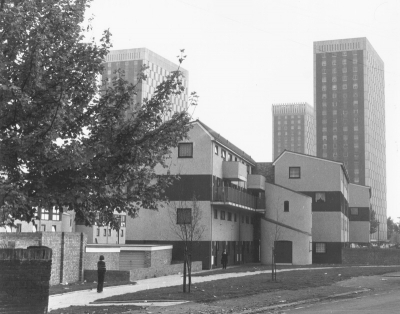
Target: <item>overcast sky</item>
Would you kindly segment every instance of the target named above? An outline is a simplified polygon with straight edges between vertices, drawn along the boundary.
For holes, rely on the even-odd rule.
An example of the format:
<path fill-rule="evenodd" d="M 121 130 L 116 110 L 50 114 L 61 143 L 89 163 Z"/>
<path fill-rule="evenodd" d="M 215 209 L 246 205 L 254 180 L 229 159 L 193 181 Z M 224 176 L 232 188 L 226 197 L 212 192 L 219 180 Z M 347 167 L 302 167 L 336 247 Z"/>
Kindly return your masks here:
<path fill-rule="evenodd" d="M 124 49 L 145 47 L 174 62 L 181 48 L 186 50 L 187 58 L 182 66 L 189 71 L 189 92 L 196 91 L 199 96 L 199 103 L 192 116 L 199 119 L 249 154 L 258 162 L 272 161 L 272 129 L 271 104 L 299 102 L 306 102 L 313 105 L 313 41 L 360 37 L 367 37 L 370 42 L 385 63 L 386 137 L 388 203 L 388 215 L 397 220 L 400 214 L 396 193 L 400 192 L 398 181 L 400 177 L 399 129 L 400 115 L 399 105 L 400 45 L 400 0 L 275 0 L 126 0 L 94 0 L 87 13 L 88 17 L 93 15 L 93 36 L 99 38 L 102 32 L 109 28 L 112 34 L 113 49 Z"/>

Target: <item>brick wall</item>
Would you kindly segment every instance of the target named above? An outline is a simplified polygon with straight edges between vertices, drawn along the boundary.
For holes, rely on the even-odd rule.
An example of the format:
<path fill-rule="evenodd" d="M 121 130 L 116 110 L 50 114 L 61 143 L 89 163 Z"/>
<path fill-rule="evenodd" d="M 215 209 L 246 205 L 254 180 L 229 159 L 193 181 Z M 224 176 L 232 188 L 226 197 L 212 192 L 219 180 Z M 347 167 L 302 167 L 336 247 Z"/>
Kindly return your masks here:
<path fill-rule="evenodd" d="M 105 276 L 105 282 L 121 282 L 121 281 L 125 282 L 130 280 L 130 271 L 126 270 L 107 270 Z M 91 282 L 98 281 L 98 275 L 97 270 L 84 270 L 84 280 L 88 282 Z"/>
<path fill-rule="evenodd" d="M 104 260 L 106 264 L 106 267 L 107 271 L 110 270 L 119 270 L 119 253 L 117 252 L 85 252 L 84 255 L 84 270 L 97 270 L 97 263 L 99 260 L 100 255 L 103 255 L 105 259 Z"/>
<path fill-rule="evenodd" d="M 347 248 L 342 248 L 342 264 L 350 264 L 373 265 L 400 265 L 400 249 L 390 249 L 368 248 L 359 248 L 355 249 Z"/>
<path fill-rule="evenodd" d="M 38 232 L 34 233 L 0 233 L 0 241 L 8 243 L 14 243 L 16 248 L 26 248 L 29 246 L 38 246 L 42 245 L 51 248 L 53 252 L 52 257 L 52 261 L 50 285 L 55 285 L 61 283 L 68 283 L 80 281 L 83 277 L 83 253 L 86 246 L 87 238 L 85 234 L 80 233 L 58 232 Z"/>
<path fill-rule="evenodd" d="M 134 270 L 130 270 L 130 281 L 134 281 L 144 279 L 164 276 L 169 275 L 182 273 L 183 269 L 183 263 L 178 263 L 180 264 L 167 265 L 160 267 L 139 268 Z M 196 261 L 192 263 L 192 272 L 194 272 L 202 270 L 202 261 Z"/>
<path fill-rule="evenodd" d="M 49 290 L 49 284 L 51 272 L 52 254 L 51 249 L 42 247 L 37 249 L 0 249 L 0 313 L 8 313 L 6 314 L 19 313 L 39 314 L 47 313 L 48 308 Z"/>
<path fill-rule="evenodd" d="M 145 267 L 161 267 L 166 266 L 171 264 L 172 258 L 172 247 L 171 249 L 157 250 L 158 251 L 145 252 L 145 263 L 147 255 L 149 255 L 150 261 L 150 265 Z"/>
<path fill-rule="evenodd" d="M 12 232 L 8 233 L 0 233 L 0 242 L 5 245 L 9 248 L 26 248 L 29 246 L 37 246 L 41 245 L 41 239 L 42 237 L 41 232 L 33 233 L 24 232 L 22 233 L 17 233 Z"/>

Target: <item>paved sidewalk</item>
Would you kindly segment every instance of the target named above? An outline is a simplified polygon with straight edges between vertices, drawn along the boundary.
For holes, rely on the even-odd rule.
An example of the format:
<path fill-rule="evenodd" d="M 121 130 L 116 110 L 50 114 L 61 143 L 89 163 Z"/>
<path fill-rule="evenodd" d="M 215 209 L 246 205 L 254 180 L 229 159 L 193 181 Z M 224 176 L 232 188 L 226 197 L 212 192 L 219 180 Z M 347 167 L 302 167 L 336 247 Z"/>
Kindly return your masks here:
<path fill-rule="evenodd" d="M 90 290 L 84 290 L 78 291 L 55 295 L 51 295 L 49 298 L 49 310 L 53 310 L 61 308 L 65 308 L 71 306 L 81 306 L 88 305 L 98 299 L 129 293 L 150 289 L 174 286 L 182 284 L 182 275 L 171 275 L 161 277 L 142 280 L 138 280 L 136 285 L 128 285 L 108 287 L 104 288 L 103 293 L 97 293 L 96 289 Z M 260 271 L 237 273 L 230 273 L 213 275 L 201 277 L 192 277 L 192 284 L 229 278 L 271 273 L 271 270 L 263 270 L 265 271 Z M 278 272 L 312 270 L 317 268 L 299 268 L 278 270 Z M 328 269 L 334 267 L 320 267 L 319 269 Z"/>
<path fill-rule="evenodd" d="M 90 290 L 84 290 L 54 295 L 49 296 L 49 311 L 57 309 L 64 308 L 71 306 L 75 306 L 96 305 L 94 304 L 89 304 L 97 300 L 117 295 L 158 288 L 174 286 L 182 284 L 182 275 L 171 275 L 161 277 L 142 280 L 138 280 L 136 285 L 129 285 L 106 287 L 102 293 L 97 293 L 96 289 Z M 271 273 L 271 270 L 264 270 L 262 271 L 258 271 L 250 272 L 218 274 L 201 277 L 192 277 L 192 284 L 236 277 L 240 277 Z M 284 269 L 278 270 L 278 272 L 297 271 L 338 268 L 344 268 L 349 266 L 344 266 L 342 267 L 319 267 Z M 390 276 L 400 276 L 400 273 L 391 273 Z M 374 267 L 372 266 L 356 266 L 359 267 Z M 201 272 L 210 272 L 208 270 Z M 145 305 L 150 305 L 149 302 Z"/>

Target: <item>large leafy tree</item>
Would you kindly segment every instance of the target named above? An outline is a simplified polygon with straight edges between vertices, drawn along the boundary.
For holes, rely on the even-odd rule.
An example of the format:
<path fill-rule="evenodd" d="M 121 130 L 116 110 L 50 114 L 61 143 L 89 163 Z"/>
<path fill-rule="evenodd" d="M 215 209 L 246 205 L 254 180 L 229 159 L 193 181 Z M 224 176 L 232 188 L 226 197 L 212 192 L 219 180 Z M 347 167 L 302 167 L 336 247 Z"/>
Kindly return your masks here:
<path fill-rule="evenodd" d="M 82 27 L 85 10 L 91 0 L 1 0 L 0 5 L 0 212 L 0 224 L 11 223 L 16 219 L 30 221 L 34 218 L 36 207 L 47 208 L 55 206 L 75 210 L 78 217 L 90 225 L 99 220 L 116 226 L 118 222 L 113 217 L 114 210 L 125 211 L 134 217 L 140 208 L 155 209 L 164 189 L 169 183 L 168 176 L 155 176 L 154 167 L 159 164 L 164 166 L 171 147 L 175 147 L 187 135 L 189 118 L 186 112 L 177 113 L 169 120 L 163 118 L 170 109 L 170 97 L 183 91 L 181 72 L 177 68 L 157 89 L 152 97 L 137 106 L 133 103 L 135 87 L 125 81 L 121 72 L 109 85 L 98 84 L 103 68 L 102 64 L 111 46 L 109 32 L 105 31 L 99 45 L 93 40 L 88 44 L 82 43 L 86 29 Z M 134 113 L 129 109 L 136 108 Z"/>

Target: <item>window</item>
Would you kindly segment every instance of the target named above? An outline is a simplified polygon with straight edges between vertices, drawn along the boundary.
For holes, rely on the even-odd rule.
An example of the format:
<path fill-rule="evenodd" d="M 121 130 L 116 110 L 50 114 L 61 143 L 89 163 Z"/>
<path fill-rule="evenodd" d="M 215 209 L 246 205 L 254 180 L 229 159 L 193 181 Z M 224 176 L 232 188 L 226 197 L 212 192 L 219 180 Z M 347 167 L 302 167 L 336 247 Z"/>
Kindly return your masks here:
<path fill-rule="evenodd" d="M 322 87 L 322 91 L 326 91 L 327 89 L 326 85 L 323 85 Z"/>
<path fill-rule="evenodd" d="M 56 225 L 52 225 L 52 232 L 56 232 Z"/>
<path fill-rule="evenodd" d="M 237 222 L 237 214 L 235 212 L 234 217 L 234 222 Z"/>
<path fill-rule="evenodd" d="M 100 229 L 98 228 L 97 227 L 96 236 L 100 236 Z"/>
<path fill-rule="evenodd" d="M 332 98 L 337 98 L 337 94 L 336 93 L 332 93 Z"/>
<path fill-rule="evenodd" d="M 216 144 L 214 148 L 215 155 L 218 155 L 218 147 Z"/>
<path fill-rule="evenodd" d="M 246 224 L 249 224 L 249 216 L 246 216 Z"/>
<path fill-rule="evenodd" d="M 42 226 L 42 231 L 45 232 L 46 230 L 46 225 L 42 225 L 41 228 Z"/>
<path fill-rule="evenodd" d="M 359 213 L 358 208 L 350 208 L 350 211 L 351 215 L 358 215 Z"/>
<path fill-rule="evenodd" d="M 125 227 L 126 225 L 126 216 L 125 215 L 121 215 L 121 227 Z"/>
<path fill-rule="evenodd" d="M 233 158 L 232 154 L 228 153 L 228 160 L 231 161 L 233 160 Z M 278 132 L 278 135 L 280 135 L 280 132 Z"/>
<path fill-rule="evenodd" d="M 353 72 L 357 72 L 357 66 L 354 66 L 353 68 Z"/>
<path fill-rule="evenodd" d="M 343 65 L 346 65 L 347 64 L 347 60 L 345 59 L 343 59 L 342 62 Z"/>
<path fill-rule="evenodd" d="M 316 243 L 316 253 L 326 253 L 326 243 Z"/>
<path fill-rule="evenodd" d="M 315 201 L 318 202 L 324 202 L 326 201 L 326 197 L 325 192 L 317 192 L 315 196 Z"/>
<path fill-rule="evenodd" d="M 332 77 L 332 82 L 337 82 L 337 77 L 335 76 Z"/>
<path fill-rule="evenodd" d="M 326 76 L 322 77 L 322 82 L 326 82 L 326 77 L 324 77 Z"/>
<path fill-rule="evenodd" d="M 342 78 L 343 81 L 347 81 L 347 76 L 345 74 Z"/>
<path fill-rule="evenodd" d="M 124 230 L 123 229 L 119 231 L 121 232 L 120 235 L 122 237 L 124 237 Z"/>
<path fill-rule="evenodd" d="M 289 178 L 300 178 L 300 167 L 289 167 Z"/>
<path fill-rule="evenodd" d="M 53 205 L 52 214 L 52 220 L 58 220 L 56 221 L 60 220 L 60 216 L 59 209 L 58 209 L 54 206 Z"/>
<path fill-rule="evenodd" d="M 336 64 L 336 60 L 332 60 L 332 65 L 335 66 Z"/>
<path fill-rule="evenodd" d="M 342 86 L 342 90 L 343 88 L 344 90 L 347 89 L 347 84 L 343 84 Z"/>
<path fill-rule="evenodd" d="M 221 156 L 225 161 L 226 159 L 226 152 L 227 151 L 223 150 L 221 152 Z"/>
<path fill-rule="evenodd" d="M 347 73 L 347 68 L 343 68 L 342 71 L 342 73 Z"/>
<path fill-rule="evenodd" d="M 322 66 L 326 66 L 326 61 L 324 61 L 326 60 L 322 61 Z"/>
<path fill-rule="evenodd" d="M 357 74 L 354 74 L 353 76 L 353 80 L 357 80 L 358 79 Z"/>
<path fill-rule="evenodd" d="M 18 223 L 17 225 L 16 223 L 16 232 L 19 233 L 22 231 L 22 224 Z"/>
<path fill-rule="evenodd" d="M 193 156 L 193 143 L 179 143 L 178 146 L 178 158 L 192 158 Z"/>
<path fill-rule="evenodd" d="M 358 84 L 354 83 L 356 84 L 353 84 L 353 89 L 358 89 Z"/>
<path fill-rule="evenodd" d="M 103 231 L 103 236 L 107 236 L 107 230 L 105 228 Z"/>
<path fill-rule="evenodd" d="M 49 220 L 49 211 L 43 208 L 41 210 L 41 219 L 44 220 Z"/>
<path fill-rule="evenodd" d="M 245 222 L 245 218 L 242 214 L 241 218 L 243 219 L 241 219 L 243 224 Z"/>
<path fill-rule="evenodd" d="M 192 220 L 192 217 L 191 208 L 177 208 L 177 224 L 191 224 Z"/>
<path fill-rule="evenodd" d="M 230 221 L 232 221 L 232 213 L 228 212 L 227 216 L 227 220 Z"/>
<path fill-rule="evenodd" d="M 289 212 L 289 201 L 284 201 L 284 212 Z"/>
<path fill-rule="evenodd" d="M 214 219 L 218 219 L 218 210 L 214 209 Z"/>
<path fill-rule="evenodd" d="M 332 90 L 337 90 L 337 85 L 332 85 Z"/>
<path fill-rule="evenodd" d="M 221 211 L 220 214 L 220 218 L 221 220 L 225 220 L 225 211 Z"/>

